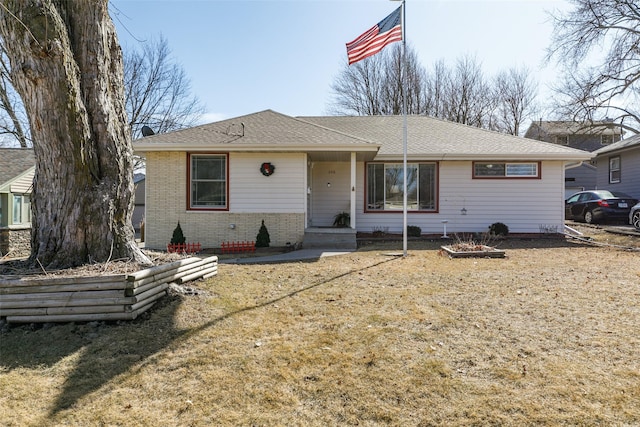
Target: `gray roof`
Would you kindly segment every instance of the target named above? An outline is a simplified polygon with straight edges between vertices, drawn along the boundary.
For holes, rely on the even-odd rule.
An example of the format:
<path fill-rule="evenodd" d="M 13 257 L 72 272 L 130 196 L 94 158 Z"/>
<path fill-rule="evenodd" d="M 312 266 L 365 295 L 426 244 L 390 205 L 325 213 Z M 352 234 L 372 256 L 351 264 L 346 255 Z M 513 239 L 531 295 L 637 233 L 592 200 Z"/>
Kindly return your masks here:
<path fill-rule="evenodd" d="M 543 135 L 574 135 L 578 134 L 583 135 L 622 135 L 622 130 L 620 125 L 613 122 L 601 121 L 586 122 L 566 121 L 541 121 L 533 121 L 525 133 L 525 137 L 536 139 Z"/>
<path fill-rule="evenodd" d="M 269 110 L 258 113 L 169 133 L 145 137 L 134 142 L 134 149 L 139 152 L 154 151 L 195 151 L 216 150 L 239 151 L 352 151 L 365 151 L 375 155 L 377 160 L 398 159 L 403 156 L 403 116 L 351 116 L 291 117 Z M 430 160 L 456 159 L 529 160 L 586 160 L 591 157 L 591 153 L 559 145 L 527 139 L 424 116 L 407 116 L 407 149 L 408 157 Z"/>
<path fill-rule="evenodd" d="M 447 159 L 467 160 L 472 159 L 546 159 L 550 158 L 565 159 L 589 159 L 590 153 L 541 141 L 536 141 L 425 116 L 407 116 L 407 157 L 442 160 Z M 301 119 L 348 133 L 353 133 L 381 145 L 377 158 L 385 160 L 402 156 L 403 150 L 403 116 L 328 116 L 326 117 L 305 117 Z"/>
<path fill-rule="evenodd" d="M 640 148 L 640 134 L 638 134 L 633 136 L 609 145 L 600 149 L 596 150 L 594 153 L 598 155 L 630 149 L 635 148 Z"/>
<path fill-rule="evenodd" d="M 35 166 L 35 156 L 32 149 L 16 148 L 0 148 L 0 186 L 14 179 Z"/>
<path fill-rule="evenodd" d="M 354 150 L 377 150 L 377 145 L 356 136 L 349 135 L 270 110 L 260 112 L 212 123 L 163 134 L 157 134 L 139 139 L 134 142 L 134 150 L 139 151 L 161 151 L 168 150 L 172 151 L 185 145 L 190 150 L 209 150 L 213 147 L 236 151 L 254 150 L 289 151 L 293 148 L 300 152 L 300 146 L 307 150 L 334 148 L 350 148 Z"/>

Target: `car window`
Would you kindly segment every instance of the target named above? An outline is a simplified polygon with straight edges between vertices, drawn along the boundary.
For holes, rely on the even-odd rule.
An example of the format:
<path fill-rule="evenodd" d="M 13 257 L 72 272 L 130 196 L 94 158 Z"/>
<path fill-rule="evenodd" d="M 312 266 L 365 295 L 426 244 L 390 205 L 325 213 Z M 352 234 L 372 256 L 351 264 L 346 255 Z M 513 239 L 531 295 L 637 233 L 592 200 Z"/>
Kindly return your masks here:
<path fill-rule="evenodd" d="M 590 200 L 595 197 L 595 195 L 591 193 L 584 193 L 580 195 L 579 200 L 581 202 L 587 201 Z"/>
<path fill-rule="evenodd" d="M 612 192 L 612 195 L 619 198 L 628 198 L 628 199 L 632 198 L 632 197 L 625 193 L 619 192 Z"/>
<path fill-rule="evenodd" d="M 577 201 L 580 196 L 580 194 L 576 194 L 567 199 L 566 203 L 573 203 L 577 202 Z"/>

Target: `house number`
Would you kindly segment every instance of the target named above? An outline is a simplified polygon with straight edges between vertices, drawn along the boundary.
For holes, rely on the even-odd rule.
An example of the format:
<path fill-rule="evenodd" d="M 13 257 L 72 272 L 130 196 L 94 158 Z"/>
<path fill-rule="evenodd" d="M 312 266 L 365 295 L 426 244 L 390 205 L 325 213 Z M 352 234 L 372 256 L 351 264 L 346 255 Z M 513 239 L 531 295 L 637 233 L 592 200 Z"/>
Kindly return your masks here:
<path fill-rule="evenodd" d="M 330 175 L 335 175 L 336 173 L 336 171 L 334 170 L 329 170 L 328 173 Z"/>

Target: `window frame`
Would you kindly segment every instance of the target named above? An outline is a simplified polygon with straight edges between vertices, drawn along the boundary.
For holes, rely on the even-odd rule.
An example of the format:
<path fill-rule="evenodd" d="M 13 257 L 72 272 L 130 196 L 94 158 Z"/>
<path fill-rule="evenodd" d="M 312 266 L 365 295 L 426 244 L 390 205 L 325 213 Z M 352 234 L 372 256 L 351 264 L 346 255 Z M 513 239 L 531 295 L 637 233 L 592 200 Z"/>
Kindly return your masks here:
<path fill-rule="evenodd" d="M 186 201 L 186 207 L 187 211 L 229 211 L 230 202 L 229 197 L 230 192 L 229 177 L 229 153 L 211 152 L 197 152 L 195 153 L 187 153 L 187 171 L 186 190 L 187 194 Z M 225 188 L 225 206 L 216 207 L 210 206 L 192 206 L 192 159 L 199 157 L 211 157 L 224 158 L 225 164 L 225 176 L 224 180 Z"/>
<path fill-rule="evenodd" d="M 439 213 L 439 162 L 435 161 L 407 161 L 407 168 L 414 165 L 419 172 L 421 165 L 432 165 L 434 169 L 433 174 L 433 182 L 431 185 L 431 190 L 433 193 L 433 209 L 407 209 L 408 214 L 423 213 Z M 364 213 L 379 213 L 383 214 L 396 213 L 402 213 L 404 209 L 385 209 L 383 204 L 383 209 L 370 209 L 368 200 L 369 196 L 369 169 L 370 165 L 383 165 L 382 171 L 386 171 L 388 166 L 395 165 L 403 166 L 403 163 L 398 161 L 373 161 L 371 162 L 365 162 L 364 175 L 365 175 L 364 198 Z M 416 203 L 420 204 L 419 197 Z M 418 172 L 418 182 L 420 180 Z"/>
<path fill-rule="evenodd" d="M 614 143 L 615 142 L 615 138 L 613 134 L 601 134 L 601 139 L 600 144 L 604 146 L 610 145 Z M 605 141 L 605 138 L 610 139 L 607 141 Z"/>
<path fill-rule="evenodd" d="M 31 223 L 31 199 L 30 194 L 18 193 L 12 193 L 12 206 L 11 225 L 25 225 Z"/>
<path fill-rule="evenodd" d="M 509 179 L 541 179 L 541 161 L 533 162 L 517 161 L 513 162 L 503 161 L 472 161 L 472 179 L 496 179 L 500 180 Z M 493 165 L 504 165 L 504 175 L 481 175 L 477 174 L 476 165 L 482 165 L 480 164 Z M 511 175 L 507 173 L 509 165 L 535 165 L 536 171 L 536 175 Z"/>
<path fill-rule="evenodd" d="M 612 184 L 616 184 L 621 182 L 621 157 L 619 156 L 612 156 L 614 157 L 609 157 L 609 183 Z M 612 164 L 616 159 L 617 161 L 617 168 L 612 168 Z M 617 171 L 617 179 L 613 177 L 614 173 L 616 173 Z"/>
<path fill-rule="evenodd" d="M 559 145 L 568 146 L 569 144 L 569 135 L 564 134 L 562 135 L 556 135 L 554 139 L 555 139 L 555 144 Z"/>

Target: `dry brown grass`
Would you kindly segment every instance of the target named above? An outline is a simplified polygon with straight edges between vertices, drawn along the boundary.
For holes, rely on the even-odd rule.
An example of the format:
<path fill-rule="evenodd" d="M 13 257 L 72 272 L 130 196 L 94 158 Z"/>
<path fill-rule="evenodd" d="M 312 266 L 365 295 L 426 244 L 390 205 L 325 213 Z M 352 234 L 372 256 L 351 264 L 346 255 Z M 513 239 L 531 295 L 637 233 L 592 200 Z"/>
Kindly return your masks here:
<path fill-rule="evenodd" d="M 508 252 L 506 259 L 451 259 L 438 254 L 439 242 L 410 243 L 408 258 L 384 255 L 398 250 L 398 243 L 370 245 L 352 254 L 306 262 L 266 265 L 221 265 L 218 277 L 194 285 L 202 291 L 196 296 L 173 296 L 142 319 L 130 323 L 61 325 L 50 327 L 12 327 L 0 334 L 0 422 L 6 426 L 101 425 L 207 426 L 212 425 L 331 425 L 464 426 L 475 425 L 599 425 L 640 425 L 640 364 L 638 360 L 640 312 L 640 253 L 551 239 L 526 241 L 509 239 L 497 244 Z M 626 238 L 623 244 L 640 246 L 640 242 Z M 593 231 L 601 241 L 610 237 Z"/>

